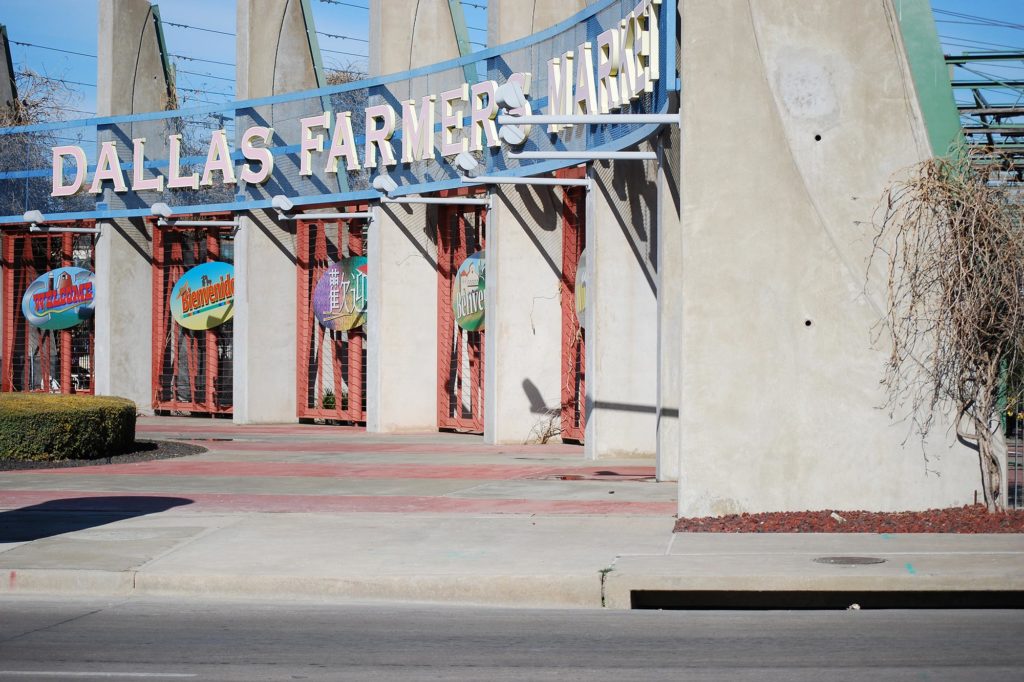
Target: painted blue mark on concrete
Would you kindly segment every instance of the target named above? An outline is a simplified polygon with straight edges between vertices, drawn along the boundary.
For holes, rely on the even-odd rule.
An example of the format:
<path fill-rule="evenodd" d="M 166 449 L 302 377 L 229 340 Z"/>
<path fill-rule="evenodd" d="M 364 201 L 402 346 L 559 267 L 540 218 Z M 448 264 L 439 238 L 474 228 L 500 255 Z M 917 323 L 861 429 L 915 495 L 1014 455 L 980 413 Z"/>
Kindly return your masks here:
<path fill-rule="evenodd" d="M 912 575 L 916 575 L 916 571 L 912 564 L 908 562 L 905 565 L 907 572 Z"/>

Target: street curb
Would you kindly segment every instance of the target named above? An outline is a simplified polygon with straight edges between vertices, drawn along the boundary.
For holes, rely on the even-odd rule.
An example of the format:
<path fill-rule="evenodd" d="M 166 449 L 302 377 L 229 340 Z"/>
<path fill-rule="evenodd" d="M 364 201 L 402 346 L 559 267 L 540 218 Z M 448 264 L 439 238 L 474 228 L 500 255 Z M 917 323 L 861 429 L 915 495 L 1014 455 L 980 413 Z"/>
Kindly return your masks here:
<path fill-rule="evenodd" d="M 504 576 L 450 575 L 354 577 L 239 575 L 163 574 L 132 571 L 22 569 L 9 571 L 10 577 L 0 584 L 0 596 L 23 594 L 62 596 L 122 597 L 126 596 L 240 598 L 259 600 L 362 600 L 407 601 L 526 608 L 601 608 L 601 578 L 599 574 L 585 575 L 508 575 Z"/>

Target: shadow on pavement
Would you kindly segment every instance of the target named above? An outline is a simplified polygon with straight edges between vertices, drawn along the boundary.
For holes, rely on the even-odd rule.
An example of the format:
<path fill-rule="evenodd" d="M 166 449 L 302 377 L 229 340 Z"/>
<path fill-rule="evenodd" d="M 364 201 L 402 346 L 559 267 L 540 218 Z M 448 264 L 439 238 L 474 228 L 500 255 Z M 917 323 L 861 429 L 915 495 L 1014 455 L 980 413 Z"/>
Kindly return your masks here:
<path fill-rule="evenodd" d="M 0 512 L 0 543 L 25 542 L 104 525 L 118 521 L 160 512 L 175 507 L 191 504 L 193 500 L 177 497 L 151 496 L 99 496 L 89 497 L 62 498 L 22 508 Z"/>

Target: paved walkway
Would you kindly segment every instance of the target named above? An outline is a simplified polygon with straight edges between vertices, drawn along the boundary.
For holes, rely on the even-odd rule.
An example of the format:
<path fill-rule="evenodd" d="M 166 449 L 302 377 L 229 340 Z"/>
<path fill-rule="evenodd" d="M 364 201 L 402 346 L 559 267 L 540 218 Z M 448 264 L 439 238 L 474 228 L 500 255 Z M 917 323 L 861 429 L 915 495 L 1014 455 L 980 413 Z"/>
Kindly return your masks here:
<path fill-rule="evenodd" d="M 223 420 L 143 417 L 139 424 L 140 437 L 193 440 L 210 450 L 199 456 L 131 464 L 0 473 L 0 592 L 103 595 L 156 594 L 297 598 L 372 598 L 542 606 L 629 607 L 637 591 L 774 590 L 1024 590 L 1024 545 L 1019 536 L 673 535 L 676 485 L 655 482 L 653 460 L 584 460 L 579 446 L 485 446 L 479 437 L 451 434 L 377 436 L 350 428 L 305 425 L 237 426 Z M 883 564 L 840 566 L 812 562 L 823 555 L 852 552 L 887 559 Z"/>

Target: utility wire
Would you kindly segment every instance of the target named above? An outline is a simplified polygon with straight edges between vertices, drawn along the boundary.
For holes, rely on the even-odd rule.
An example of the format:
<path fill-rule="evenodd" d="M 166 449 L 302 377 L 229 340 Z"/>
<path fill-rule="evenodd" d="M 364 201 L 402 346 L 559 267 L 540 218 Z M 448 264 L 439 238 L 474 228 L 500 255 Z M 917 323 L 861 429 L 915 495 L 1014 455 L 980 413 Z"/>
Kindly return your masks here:
<path fill-rule="evenodd" d="M 460 4 L 471 7 L 483 10 L 487 9 L 487 5 L 482 5 L 465 1 L 467 0 L 460 0 Z"/>
<path fill-rule="evenodd" d="M 949 36 L 939 35 L 940 38 L 947 41 L 955 41 L 961 43 L 972 43 L 970 44 L 961 44 L 960 47 L 965 47 L 971 49 L 976 49 L 993 52 L 998 50 L 984 50 L 980 47 L 976 48 L 972 46 L 989 46 L 997 48 L 1003 48 L 1013 50 L 1021 50 L 1023 46 L 1017 45 L 1012 45 L 982 41 L 955 36 Z"/>
<path fill-rule="evenodd" d="M 40 49 L 48 50 L 92 58 L 97 58 L 96 55 L 57 48 L 24 42 L 12 40 L 8 42 L 18 45 Z"/>
<path fill-rule="evenodd" d="M 97 87 L 96 84 L 62 79 L 53 78 L 47 76 L 26 71 L 20 71 L 16 74 L 18 75 L 31 78 L 39 78 L 47 81 L 78 85 L 89 87 Z"/>
<path fill-rule="evenodd" d="M 354 53 L 321 48 L 321 52 L 330 53 L 363 58 L 368 56 L 365 54 Z"/>
<path fill-rule="evenodd" d="M 215 91 L 211 91 L 202 89 L 198 89 L 182 87 L 178 87 L 177 89 L 182 91 L 196 93 L 204 93 L 214 95 L 229 97 L 229 98 L 234 96 L 233 93 L 227 93 Z"/>
<path fill-rule="evenodd" d="M 317 34 L 336 39 L 359 41 L 359 42 L 368 43 L 368 40 L 351 36 L 342 35 L 338 34 L 334 34 L 321 31 L 316 31 Z"/>
<path fill-rule="evenodd" d="M 320 0 L 320 2 L 327 4 L 335 5 L 346 6 L 357 8 L 363 10 L 368 10 L 369 7 L 341 1 L 337 0 Z"/>
<path fill-rule="evenodd" d="M 200 31 L 228 36 L 235 36 L 235 33 L 222 31 L 184 24 L 167 21 L 162 21 L 163 24 L 175 27 Z"/>
<path fill-rule="evenodd" d="M 946 10 L 937 9 L 933 13 L 941 15 L 955 17 L 964 21 L 940 20 L 944 23 L 969 23 L 975 25 L 984 25 L 998 27 L 1009 28 L 1019 30 L 1024 30 L 1024 24 L 1010 22 L 983 16 Z"/>
<path fill-rule="evenodd" d="M 236 79 L 217 76 L 211 74 L 198 72 L 189 71 L 184 69 L 176 69 L 176 73 L 188 74 L 189 75 L 206 77 L 229 82 L 234 83 Z"/>
<path fill-rule="evenodd" d="M 169 56 L 190 61 L 194 61 L 221 65 L 234 67 L 236 65 L 234 63 L 230 63 L 187 56 L 176 54 L 170 54 Z"/>

